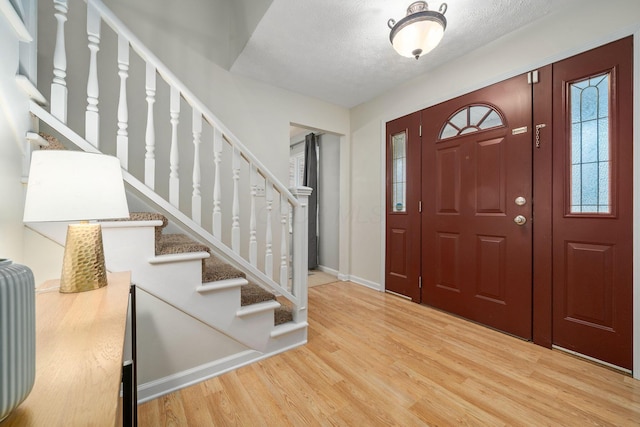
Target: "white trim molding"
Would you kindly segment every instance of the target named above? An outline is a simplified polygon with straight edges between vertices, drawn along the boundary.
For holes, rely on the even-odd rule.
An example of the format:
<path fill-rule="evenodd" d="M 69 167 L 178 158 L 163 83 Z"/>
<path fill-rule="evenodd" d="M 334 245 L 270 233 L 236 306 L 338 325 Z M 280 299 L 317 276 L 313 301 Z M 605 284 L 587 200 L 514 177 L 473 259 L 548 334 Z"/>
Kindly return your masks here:
<path fill-rule="evenodd" d="M 340 280 L 346 281 L 350 281 L 359 285 L 361 285 L 380 292 L 384 292 L 384 287 L 379 283 L 374 282 L 367 279 L 361 278 L 353 275 L 343 276 L 347 278 L 345 279 L 339 276 Z"/>

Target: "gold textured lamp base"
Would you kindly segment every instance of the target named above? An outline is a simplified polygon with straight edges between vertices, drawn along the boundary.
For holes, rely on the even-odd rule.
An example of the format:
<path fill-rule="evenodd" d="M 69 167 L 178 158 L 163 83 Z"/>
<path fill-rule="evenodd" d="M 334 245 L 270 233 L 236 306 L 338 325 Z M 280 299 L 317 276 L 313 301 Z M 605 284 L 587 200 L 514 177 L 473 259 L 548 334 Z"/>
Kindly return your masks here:
<path fill-rule="evenodd" d="M 97 289 L 107 285 L 107 280 L 101 229 L 100 224 L 82 222 L 78 224 L 72 224 L 68 226 L 60 286 L 60 293 L 74 293 Z"/>

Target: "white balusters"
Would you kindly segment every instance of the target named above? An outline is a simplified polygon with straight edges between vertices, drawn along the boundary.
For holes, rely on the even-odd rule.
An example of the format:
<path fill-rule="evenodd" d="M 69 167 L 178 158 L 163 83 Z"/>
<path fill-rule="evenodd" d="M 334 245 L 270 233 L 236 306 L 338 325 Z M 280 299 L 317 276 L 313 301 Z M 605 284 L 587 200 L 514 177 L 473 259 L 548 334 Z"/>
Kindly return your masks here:
<path fill-rule="evenodd" d="M 221 239 L 221 224 L 222 220 L 221 209 L 221 188 L 220 165 L 222 156 L 223 138 L 221 131 L 214 127 L 214 139 L 213 143 L 214 159 L 214 179 L 213 202 L 212 231 L 215 238 Z"/>
<path fill-rule="evenodd" d="M 178 136 L 178 129 L 180 110 L 180 94 L 177 88 L 171 86 L 170 95 L 170 119 L 172 130 L 171 139 L 170 154 L 169 201 L 174 207 L 179 207 L 179 159 Z"/>
<path fill-rule="evenodd" d="M 239 189 L 240 167 L 240 152 L 237 147 L 233 147 L 232 167 L 233 181 L 233 191 L 232 214 L 231 244 L 232 250 L 238 254 L 240 251 L 240 222 L 239 199 Z"/>
<path fill-rule="evenodd" d="M 85 118 L 85 139 L 96 147 L 99 147 L 99 112 L 98 105 L 99 89 L 97 67 L 97 52 L 99 51 L 101 18 L 92 1 L 87 3 L 87 23 L 88 45 L 90 52 L 89 74 L 87 85 L 87 108 Z"/>
<path fill-rule="evenodd" d="M 128 169 L 128 116 L 127 93 L 126 81 L 128 77 L 129 63 L 129 42 L 123 35 L 118 35 L 118 65 L 120 81 L 120 87 L 117 116 L 118 120 L 117 143 L 117 156 L 120 160 L 121 164 L 124 169 Z"/>
<path fill-rule="evenodd" d="M 64 25 L 67 20 L 68 5 L 66 0 L 54 0 L 55 16 L 57 23 L 56 41 L 53 62 L 53 73 L 54 75 L 51 87 L 51 114 L 65 124 L 67 120 L 67 100 L 68 92 L 66 84 L 66 70 L 67 66 L 65 42 Z"/>
<path fill-rule="evenodd" d="M 155 135 L 154 112 L 154 108 L 156 88 L 156 70 L 154 66 L 147 62 L 146 65 L 146 80 L 145 87 L 146 91 L 147 113 L 147 120 L 145 136 L 145 183 L 149 188 L 154 189 L 155 185 Z"/>
<path fill-rule="evenodd" d="M 288 289 L 288 234 L 287 219 L 289 215 L 289 204 L 285 195 L 281 193 L 280 204 L 280 211 L 281 219 L 280 217 L 281 229 L 281 247 L 280 254 L 281 258 L 280 265 L 280 286 L 286 289 Z"/>
<path fill-rule="evenodd" d="M 265 180 L 265 191 L 266 213 L 266 237 L 265 260 L 264 272 L 268 278 L 273 279 L 273 268 L 272 227 L 273 192 L 273 185 L 267 180 Z"/>
<path fill-rule="evenodd" d="M 201 195 L 200 190 L 201 182 L 200 159 L 200 150 L 202 127 L 202 113 L 193 108 L 192 117 L 192 127 L 194 150 L 194 158 L 192 179 L 193 183 L 192 202 L 192 218 L 199 226 L 201 223 Z"/>
<path fill-rule="evenodd" d="M 250 168 L 251 201 L 250 212 L 250 223 L 249 230 L 250 228 L 249 251 L 249 261 L 252 266 L 257 266 L 257 232 L 256 228 L 257 224 L 256 217 L 256 200 L 258 188 L 258 173 L 255 165 L 251 163 Z"/>

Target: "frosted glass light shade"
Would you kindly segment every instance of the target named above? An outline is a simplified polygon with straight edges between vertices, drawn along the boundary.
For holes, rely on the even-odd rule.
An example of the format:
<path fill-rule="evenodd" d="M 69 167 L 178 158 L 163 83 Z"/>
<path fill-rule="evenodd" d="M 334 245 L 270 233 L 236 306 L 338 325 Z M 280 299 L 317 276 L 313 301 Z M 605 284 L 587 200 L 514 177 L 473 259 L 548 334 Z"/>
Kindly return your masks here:
<path fill-rule="evenodd" d="M 393 19 L 389 20 L 388 24 L 391 29 L 390 40 L 395 50 L 402 56 L 418 58 L 434 49 L 439 44 L 443 37 L 446 26 L 446 19 L 444 16 L 447 6 L 443 3 L 440 8 L 441 12 L 429 11 L 426 2 L 422 1 L 418 1 L 411 4 L 407 10 L 407 16 L 396 23 Z"/>
<path fill-rule="evenodd" d="M 31 162 L 23 221 L 30 222 L 68 221 L 123 218 L 128 217 L 129 213 L 119 159 L 112 156 L 75 151 L 60 150 L 56 151 L 43 150 L 33 152 Z"/>
<path fill-rule="evenodd" d="M 392 42 L 394 49 L 401 55 L 407 57 L 412 57 L 424 55 L 432 50 L 439 44 L 443 37 L 444 33 L 444 29 L 440 23 L 428 20 L 417 21 L 400 29 L 396 34 Z"/>

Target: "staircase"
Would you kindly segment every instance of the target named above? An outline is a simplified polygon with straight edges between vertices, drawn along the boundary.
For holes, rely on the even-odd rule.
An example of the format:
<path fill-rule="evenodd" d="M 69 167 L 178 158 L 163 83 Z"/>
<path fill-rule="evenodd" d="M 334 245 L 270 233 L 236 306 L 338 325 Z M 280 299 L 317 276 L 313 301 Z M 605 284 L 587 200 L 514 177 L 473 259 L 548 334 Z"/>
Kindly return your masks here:
<path fill-rule="evenodd" d="M 207 371 L 210 376 L 306 343 L 307 335 L 307 199 L 311 190 L 304 187 L 289 191 L 222 123 L 100 0 L 77 1 L 47 0 L 52 15 L 40 14 L 39 19 L 56 23 L 49 39 L 54 40 L 53 64 L 38 64 L 53 69 L 48 107 L 44 97 L 34 88 L 29 110 L 52 137 L 29 133 L 30 150 L 53 144 L 58 138 L 66 148 L 116 155 L 120 161 L 130 204 L 146 212 L 131 214 L 130 218 L 102 223 L 107 269 L 114 271 L 131 271 L 133 282 L 146 293 L 249 349 L 237 358 L 227 358 L 219 371 Z M 55 241 L 64 244 L 64 236 L 43 225 L 38 231 Z M 66 76 L 82 74 L 82 70 L 87 70 L 88 80 L 80 86 Z M 86 13 L 86 19 L 77 20 L 78 13 L 69 13 L 71 4 Z M 101 59 L 100 50 L 116 52 L 114 57 Z M 154 396 L 177 388 L 174 384 L 165 390 L 154 388 Z M 24 169 L 27 177 L 29 155 L 27 151 Z M 88 64 L 76 58 L 89 57 Z"/>

